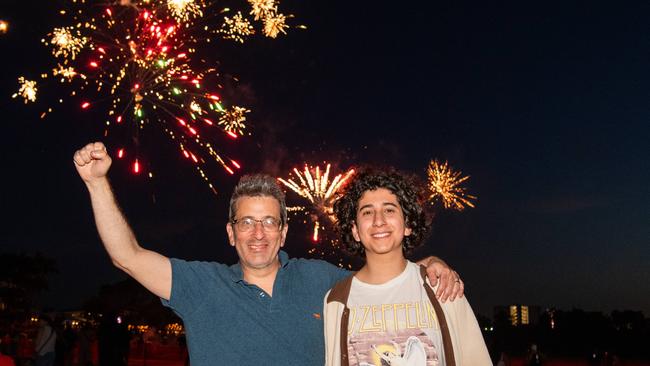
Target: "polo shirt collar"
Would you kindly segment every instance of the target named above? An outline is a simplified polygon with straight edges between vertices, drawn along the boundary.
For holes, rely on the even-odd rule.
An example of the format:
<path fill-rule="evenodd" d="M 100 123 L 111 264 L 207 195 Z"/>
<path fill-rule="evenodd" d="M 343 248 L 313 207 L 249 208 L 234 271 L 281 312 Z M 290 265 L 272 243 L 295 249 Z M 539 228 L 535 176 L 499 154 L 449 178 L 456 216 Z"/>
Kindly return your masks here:
<path fill-rule="evenodd" d="M 243 273 L 239 262 L 230 267 L 232 272 L 231 277 L 232 281 L 235 282 L 243 281 Z M 285 268 L 289 262 L 289 258 L 288 254 L 284 251 L 280 250 L 279 253 L 280 269 Z"/>

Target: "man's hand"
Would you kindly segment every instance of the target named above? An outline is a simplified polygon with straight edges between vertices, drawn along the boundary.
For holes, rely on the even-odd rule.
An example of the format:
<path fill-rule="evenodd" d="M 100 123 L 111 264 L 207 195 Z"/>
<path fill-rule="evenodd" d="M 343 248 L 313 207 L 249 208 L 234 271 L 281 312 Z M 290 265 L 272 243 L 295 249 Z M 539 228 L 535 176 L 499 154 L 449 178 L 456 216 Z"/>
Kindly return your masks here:
<path fill-rule="evenodd" d="M 462 297 L 464 292 L 464 285 L 457 272 L 452 269 L 443 261 L 437 257 L 431 256 L 418 262 L 418 264 L 426 266 L 427 271 L 427 275 L 433 288 L 439 283 L 436 293 L 436 297 L 443 303 L 448 299 L 452 301 L 456 298 Z"/>
<path fill-rule="evenodd" d="M 82 148 L 76 151 L 73 157 L 74 163 L 79 175 L 86 184 L 91 184 L 105 178 L 112 162 L 112 160 L 108 154 L 106 148 L 102 142 L 95 142 L 88 144 Z"/>

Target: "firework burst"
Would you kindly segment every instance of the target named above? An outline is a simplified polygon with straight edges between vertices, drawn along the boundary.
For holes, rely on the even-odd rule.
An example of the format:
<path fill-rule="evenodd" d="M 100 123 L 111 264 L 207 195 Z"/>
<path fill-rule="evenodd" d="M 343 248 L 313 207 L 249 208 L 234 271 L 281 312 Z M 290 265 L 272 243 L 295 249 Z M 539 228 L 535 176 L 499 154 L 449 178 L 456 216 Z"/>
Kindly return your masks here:
<path fill-rule="evenodd" d="M 49 44 L 52 44 L 52 54 L 56 57 L 60 56 L 64 58 L 66 63 L 75 59 L 76 55 L 80 53 L 87 41 L 87 38 L 82 36 L 79 30 L 74 27 L 64 27 L 62 28 L 56 28 L 48 35 L 50 38 Z M 46 44 L 49 42 L 44 39 L 41 41 Z"/>
<path fill-rule="evenodd" d="M 19 96 L 23 98 L 25 104 L 29 102 L 35 102 L 37 97 L 37 92 L 36 81 L 28 80 L 21 76 L 18 80 L 20 87 L 18 92 L 12 95 L 12 98 L 15 98 Z"/>
<path fill-rule="evenodd" d="M 219 63 L 207 61 L 198 55 L 210 42 L 220 39 L 243 41 L 245 37 L 255 33 L 252 24 L 238 10 L 233 18 L 225 16 L 231 8 L 211 9 L 217 3 L 204 0 L 109 0 L 101 5 L 89 6 L 85 0 L 72 0 L 73 9 L 60 12 L 73 25 L 54 28 L 42 42 L 50 48 L 55 61 L 50 73 L 41 73 L 43 80 L 50 75 L 69 88 L 58 101 L 71 100 L 83 110 L 94 110 L 104 115 L 104 135 L 118 145 L 117 158 L 130 160 L 133 173 L 151 173 L 151 162 L 142 151 L 151 150 L 142 145 L 154 146 L 148 131 L 154 130 L 162 133 L 196 169 L 212 190 L 216 191 L 206 171 L 207 167 L 216 164 L 232 175 L 241 165 L 221 150 L 244 133 L 247 108 L 231 105 L 219 96 L 225 79 L 215 67 Z M 26 103 L 36 101 L 36 82 L 20 77 L 20 89 L 12 97 L 22 97 Z M 277 3 L 273 2 L 273 8 L 260 14 L 264 30 L 267 17 L 276 16 Z M 223 24 L 219 27 L 213 20 L 218 16 L 223 17 Z M 274 37 L 287 26 L 277 25 Z M 45 116 L 54 110 L 51 104 L 41 116 Z M 241 1 L 246 7 L 254 5 Z"/>
<path fill-rule="evenodd" d="M 230 110 L 226 110 L 222 115 L 219 120 L 218 124 L 224 128 L 227 132 L 232 133 L 238 133 L 239 135 L 243 135 L 243 131 L 246 126 L 245 124 L 246 118 L 245 114 L 251 111 L 247 109 L 242 107 L 237 106 L 233 106 Z"/>
<path fill-rule="evenodd" d="M 203 16 L 203 8 L 205 8 L 205 4 L 199 0 L 167 0 L 167 6 L 171 13 L 173 17 L 177 19 L 178 22 L 187 22 L 194 18 L 198 18 Z"/>
<path fill-rule="evenodd" d="M 286 179 L 278 178 L 278 181 L 303 198 L 307 200 L 310 204 L 310 210 L 302 210 L 308 212 L 313 223 L 313 231 L 312 240 L 317 243 L 320 239 L 319 232 L 326 228 L 323 225 L 321 218 L 326 218 L 331 224 L 334 220 L 333 215 L 333 204 L 336 199 L 336 194 L 354 173 L 354 168 L 337 175 L 330 181 L 330 174 L 331 164 L 327 164 L 324 173 L 319 166 L 310 167 L 306 164 L 302 173 L 296 168 L 292 169 L 295 177 Z"/>
<path fill-rule="evenodd" d="M 248 19 L 244 18 L 240 11 L 231 18 L 229 17 L 224 17 L 224 22 L 220 31 L 220 33 L 224 33 L 224 39 L 231 39 L 238 42 L 243 43 L 246 37 L 253 35 L 255 33 L 254 28 Z"/>
<path fill-rule="evenodd" d="M 277 12 L 277 6 L 274 0 L 248 0 L 252 8 L 250 14 L 253 15 L 255 20 L 262 20 L 270 16 L 271 16 Z"/>
<path fill-rule="evenodd" d="M 9 28 L 9 24 L 7 21 L 1 20 L 0 21 L 0 34 L 4 34 L 8 32 Z"/>
<path fill-rule="evenodd" d="M 476 207 L 472 201 L 476 200 L 475 196 L 468 194 L 462 184 L 469 179 L 469 176 L 462 176 L 462 172 L 452 170 L 449 166 L 447 162 L 441 163 L 433 159 L 428 166 L 428 186 L 431 192 L 430 199 L 434 202 L 440 201 L 445 209 L 451 209 L 461 211 L 468 207 L 472 208 Z"/>

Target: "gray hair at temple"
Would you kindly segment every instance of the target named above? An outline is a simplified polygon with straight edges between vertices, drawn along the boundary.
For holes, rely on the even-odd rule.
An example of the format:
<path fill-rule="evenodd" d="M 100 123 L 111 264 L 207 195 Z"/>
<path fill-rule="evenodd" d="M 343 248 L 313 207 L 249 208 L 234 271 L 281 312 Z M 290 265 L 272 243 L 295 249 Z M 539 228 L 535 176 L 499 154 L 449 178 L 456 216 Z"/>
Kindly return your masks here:
<path fill-rule="evenodd" d="M 266 174 L 243 175 L 234 189 L 230 200 L 229 213 L 229 219 L 232 223 L 236 216 L 236 208 L 237 200 L 241 197 L 271 197 L 276 199 L 280 205 L 280 217 L 282 225 L 285 225 L 287 221 L 287 212 L 284 193 L 278 184 L 276 179 Z"/>

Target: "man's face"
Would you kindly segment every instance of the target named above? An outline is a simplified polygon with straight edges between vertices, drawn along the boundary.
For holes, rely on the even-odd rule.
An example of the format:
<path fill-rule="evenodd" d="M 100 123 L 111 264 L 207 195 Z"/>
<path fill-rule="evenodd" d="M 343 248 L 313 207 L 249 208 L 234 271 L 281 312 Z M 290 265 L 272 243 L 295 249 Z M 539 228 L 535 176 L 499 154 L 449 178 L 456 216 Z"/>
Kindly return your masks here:
<path fill-rule="evenodd" d="M 360 241 L 364 247 L 367 256 L 379 255 L 389 253 L 402 255 L 402 238 L 411 234 L 411 229 L 405 226 L 404 214 L 396 196 L 390 190 L 383 188 L 364 192 L 358 203 L 356 218 L 356 222 L 352 225 L 352 232 L 355 240 Z"/>
<path fill-rule="evenodd" d="M 268 196 L 254 196 L 250 197 L 244 196 L 237 200 L 235 208 L 235 220 L 239 222 L 247 218 L 257 220 L 249 231 L 241 230 L 239 225 L 227 223 L 227 231 L 230 244 L 236 248 L 243 270 L 252 269 L 265 269 L 279 263 L 278 252 L 284 244 L 288 227 L 286 223 L 279 228 L 269 230 L 264 228 L 261 221 L 270 217 L 280 223 L 280 204 L 275 198 Z"/>

